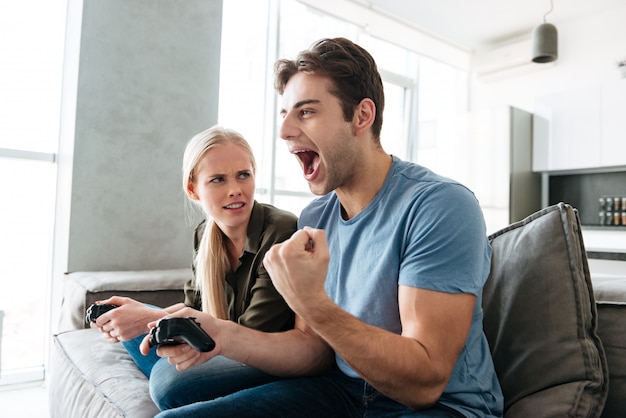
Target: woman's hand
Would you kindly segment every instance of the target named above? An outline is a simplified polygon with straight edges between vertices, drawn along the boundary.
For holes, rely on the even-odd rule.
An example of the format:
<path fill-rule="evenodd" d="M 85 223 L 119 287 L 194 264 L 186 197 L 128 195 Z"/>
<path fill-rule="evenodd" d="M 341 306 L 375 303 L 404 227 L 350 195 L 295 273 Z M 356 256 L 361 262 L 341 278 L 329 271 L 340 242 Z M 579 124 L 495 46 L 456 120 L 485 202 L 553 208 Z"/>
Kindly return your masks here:
<path fill-rule="evenodd" d="M 189 345 L 184 343 L 175 345 L 167 345 L 158 347 L 157 353 L 160 357 L 167 358 L 169 363 L 176 366 L 177 370 L 181 371 L 205 362 L 219 354 L 221 347 L 215 337 L 218 332 L 218 326 L 219 321 L 210 315 L 188 307 L 184 307 L 160 319 L 173 318 L 184 318 L 193 317 L 200 325 L 213 339 L 216 343 L 215 348 L 209 352 L 201 352 L 194 349 Z M 140 350 L 143 355 L 147 355 L 150 350 L 150 334 L 148 334 L 141 343 Z M 150 330 L 158 325 L 159 320 L 147 324 Z"/>
<path fill-rule="evenodd" d="M 130 298 L 115 296 L 102 301 L 98 301 L 99 304 L 113 304 L 119 306 L 101 315 L 91 327 L 99 328 L 107 340 L 113 343 L 130 340 L 149 331 L 147 324 L 164 316 L 168 313 L 161 309 L 156 309 Z"/>

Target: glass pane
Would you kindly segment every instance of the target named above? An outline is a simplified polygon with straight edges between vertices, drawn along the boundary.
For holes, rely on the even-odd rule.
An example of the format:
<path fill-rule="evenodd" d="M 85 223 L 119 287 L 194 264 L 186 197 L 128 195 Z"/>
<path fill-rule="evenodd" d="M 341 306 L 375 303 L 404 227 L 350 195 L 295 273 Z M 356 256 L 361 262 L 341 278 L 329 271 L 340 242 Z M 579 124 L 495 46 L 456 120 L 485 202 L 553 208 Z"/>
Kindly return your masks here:
<path fill-rule="evenodd" d="M 358 43 L 368 51 L 374 58 L 379 69 L 398 74 L 411 79 L 415 79 L 417 75 L 419 58 L 417 54 L 396 45 L 380 39 L 375 38 L 365 34 L 361 34 Z"/>
<path fill-rule="evenodd" d="M 381 143 L 385 151 L 404 160 L 409 160 L 408 150 L 408 146 L 405 122 L 405 106 L 406 89 L 400 86 L 389 83 L 384 83 L 385 101 L 385 107 L 383 115 L 383 124 L 381 134 Z"/>
<path fill-rule="evenodd" d="M 275 205 L 283 209 L 291 212 L 297 216 L 300 216 L 302 210 L 316 197 L 312 195 L 310 197 L 298 196 L 290 196 L 277 194 L 275 197 Z"/>
<path fill-rule="evenodd" d="M 8 148 L 51 153 L 56 152 L 58 140 L 65 24 L 65 2 L 41 0 L 0 1 L 0 82 L 0 148 Z"/>
<path fill-rule="evenodd" d="M 358 27 L 355 25 L 320 12 L 295 1 L 282 1 L 280 10 L 279 57 L 295 58 L 296 54 L 312 45 L 316 41 L 323 38 L 344 37 L 349 39 L 356 40 L 358 35 Z"/>
<path fill-rule="evenodd" d="M 468 111 L 468 76 L 466 72 L 428 58 L 422 57 L 420 61 L 418 131 L 417 156 L 416 161 L 420 164 L 424 165 L 438 173 L 462 182 L 467 178 L 469 161 L 467 151 L 467 120 L 463 116 Z"/>
<path fill-rule="evenodd" d="M 268 117 L 265 107 L 266 74 L 272 69 L 267 64 L 268 1 L 249 0 L 244 2 L 239 1 L 235 2 L 229 1 L 224 2 L 223 7 L 219 108 L 218 123 L 224 126 L 238 131 L 245 137 L 252 147 L 257 163 L 257 187 L 266 187 L 268 175 L 271 169 L 271 142 L 264 141 L 264 122 Z"/>
<path fill-rule="evenodd" d="M 296 156 L 289 153 L 287 146 L 284 140 L 278 138 L 276 141 L 276 152 L 277 156 L 274 177 L 274 188 L 278 190 L 284 190 L 309 193 L 309 189 L 308 184 L 304 178 L 303 172 Z"/>
<path fill-rule="evenodd" d="M 1 351 L 2 371 L 42 366 L 44 362 L 44 354 L 47 341 L 45 330 L 47 326 L 48 310 L 47 295 L 51 272 L 52 229 L 54 213 L 54 201 L 56 177 L 56 165 L 46 162 L 8 159 L 0 158 L 0 194 L 2 198 L 0 209 L 0 288 L 0 310 L 4 310 L 3 334 Z"/>

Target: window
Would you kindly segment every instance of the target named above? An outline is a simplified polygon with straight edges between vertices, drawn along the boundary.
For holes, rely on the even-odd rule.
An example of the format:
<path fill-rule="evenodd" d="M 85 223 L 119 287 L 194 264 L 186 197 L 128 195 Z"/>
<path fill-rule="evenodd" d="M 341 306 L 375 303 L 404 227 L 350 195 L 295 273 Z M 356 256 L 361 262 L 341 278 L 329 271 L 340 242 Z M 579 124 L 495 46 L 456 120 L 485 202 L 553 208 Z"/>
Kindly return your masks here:
<path fill-rule="evenodd" d="M 0 209 L 0 307 L 3 312 L 2 335 L 0 339 L 0 385 L 32 380 L 43 379 L 46 349 L 48 344 L 49 292 L 51 277 L 52 239 L 56 178 L 55 154 L 58 140 L 65 18 L 65 3 L 44 0 L 0 2 L 0 115 L 0 194 L 2 198 Z"/>
<path fill-rule="evenodd" d="M 242 132 L 253 146 L 258 165 L 257 182 L 257 199 L 271 203 L 298 214 L 314 196 L 309 191 L 296 158 L 287 154 L 285 143 L 277 136 L 280 123 L 278 99 L 273 88 L 273 64 L 278 57 L 292 57 L 320 38 L 342 36 L 357 42 L 369 51 L 376 60 L 384 82 L 386 99 L 381 140 L 386 151 L 403 159 L 416 161 L 420 138 L 418 134 L 427 130 L 421 123 L 422 101 L 426 112 L 443 112 L 442 107 L 449 109 L 467 104 L 467 78 L 465 72 L 419 55 L 418 53 L 368 34 L 362 26 L 341 19 L 293 0 L 250 1 L 244 8 L 240 2 L 224 2 L 222 44 L 219 119 L 220 123 Z M 451 77 L 439 73 L 447 69 Z M 428 93 L 435 91 L 434 100 Z M 265 22 L 258 16 L 267 16 Z"/>

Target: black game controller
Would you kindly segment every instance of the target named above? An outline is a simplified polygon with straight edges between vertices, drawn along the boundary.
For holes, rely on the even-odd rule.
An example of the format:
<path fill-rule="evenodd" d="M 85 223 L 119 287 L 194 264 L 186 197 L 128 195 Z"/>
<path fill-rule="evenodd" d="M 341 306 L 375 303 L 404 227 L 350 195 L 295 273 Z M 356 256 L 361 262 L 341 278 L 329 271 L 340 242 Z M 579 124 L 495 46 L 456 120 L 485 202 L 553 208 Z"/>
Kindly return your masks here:
<path fill-rule="evenodd" d="M 86 323 L 96 322 L 97 318 L 103 314 L 113 309 L 118 307 L 118 305 L 108 304 L 92 304 L 86 311 L 85 319 Z"/>
<path fill-rule="evenodd" d="M 166 318 L 159 321 L 158 325 L 151 330 L 150 335 L 150 347 L 166 345 L 174 345 L 186 343 L 196 350 L 203 352 L 208 352 L 214 349 L 215 343 L 213 339 L 203 330 L 198 322 L 192 317 L 187 318 Z"/>

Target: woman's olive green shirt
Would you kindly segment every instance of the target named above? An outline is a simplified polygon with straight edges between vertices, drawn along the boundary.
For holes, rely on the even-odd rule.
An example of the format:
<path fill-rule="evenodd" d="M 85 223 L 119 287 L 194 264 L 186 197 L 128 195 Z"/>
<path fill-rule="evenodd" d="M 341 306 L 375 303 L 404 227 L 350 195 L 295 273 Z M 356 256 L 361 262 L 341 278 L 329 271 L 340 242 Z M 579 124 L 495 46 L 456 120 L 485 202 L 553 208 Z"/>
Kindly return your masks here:
<path fill-rule="evenodd" d="M 259 203 L 255 201 L 248 226 L 246 243 L 239 259 L 240 263 L 235 272 L 229 272 L 226 277 L 225 291 L 227 300 L 229 319 L 247 327 L 267 332 L 276 332 L 293 328 L 295 316 L 282 297 L 275 288 L 263 263 L 264 255 L 274 244 L 282 242 L 291 236 L 297 230 L 297 217 L 291 213 L 267 204 Z M 185 285 L 185 305 L 201 310 L 201 299 L 195 285 L 195 277 Z M 194 239 L 194 261 L 206 224 L 205 219 L 196 227 Z"/>

